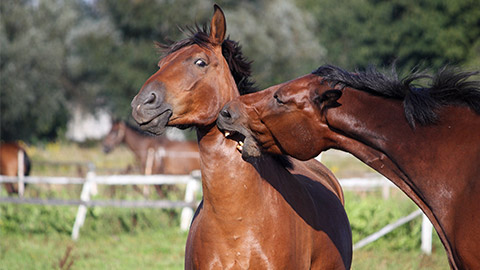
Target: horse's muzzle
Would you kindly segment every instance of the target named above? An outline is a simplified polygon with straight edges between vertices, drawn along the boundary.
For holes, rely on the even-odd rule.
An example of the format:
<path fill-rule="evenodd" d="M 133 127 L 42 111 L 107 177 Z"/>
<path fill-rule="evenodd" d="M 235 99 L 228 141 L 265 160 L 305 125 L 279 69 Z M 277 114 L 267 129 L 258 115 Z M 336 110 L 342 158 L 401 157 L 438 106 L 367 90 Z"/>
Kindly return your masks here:
<path fill-rule="evenodd" d="M 142 129 L 158 135 L 164 132 L 167 124 L 172 114 L 172 110 L 170 105 L 164 102 L 164 84 L 155 81 L 143 87 L 140 91 L 134 98 L 131 103 L 132 109 L 132 116 Z"/>

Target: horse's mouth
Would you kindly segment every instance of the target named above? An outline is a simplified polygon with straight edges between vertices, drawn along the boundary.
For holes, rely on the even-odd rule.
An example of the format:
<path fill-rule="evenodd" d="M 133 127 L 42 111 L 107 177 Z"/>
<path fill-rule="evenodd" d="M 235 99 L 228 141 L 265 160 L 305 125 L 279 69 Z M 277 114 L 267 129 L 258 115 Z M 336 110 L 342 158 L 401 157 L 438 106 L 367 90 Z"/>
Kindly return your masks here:
<path fill-rule="evenodd" d="M 223 136 L 224 134 L 225 138 L 233 140 L 237 142 L 236 149 L 240 151 L 241 153 L 243 150 L 243 148 L 245 144 L 246 136 L 245 136 L 241 133 L 234 131 L 229 131 L 225 130 L 224 132 L 223 130 Z"/>
<path fill-rule="evenodd" d="M 159 135 L 165 132 L 167 124 L 168 124 L 169 120 L 172 115 L 172 110 L 168 109 L 167 109 L 162 112 L 154 117 L 148 120 L 139 121 L 136 119 L 138 124 L 139 124 L 142 129 L 156 135 Z"/>
<path fill-rule="evenodd" d="M 259 157 L 261 154 L 256 141 L 250 134 L 242 131 L 238 131 L 225 129 L 221 130 L 225 138 L 233 140 L 237 142 L 236 148 L 242 155 L 242 159 L 246 160 L 251 157 Z"/>

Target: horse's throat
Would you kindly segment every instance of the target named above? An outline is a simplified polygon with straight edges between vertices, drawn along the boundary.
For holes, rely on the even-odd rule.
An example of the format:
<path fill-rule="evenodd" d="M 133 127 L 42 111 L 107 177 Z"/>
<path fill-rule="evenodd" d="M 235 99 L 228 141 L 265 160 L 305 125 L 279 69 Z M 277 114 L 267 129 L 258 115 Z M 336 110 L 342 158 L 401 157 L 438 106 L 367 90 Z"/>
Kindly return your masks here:
<path fill-rule="evenodd" d="M 259 197 L 261 192 L 262 178 L 255 168 L 249 163 L 244 161 L 236 148 L 236 142 L 225 138 L 223 134 L 215 126 L 208 130 L 198 130 L 198 139 L 201 162 L 202 182 L 204 196 L 204 200 L 206 208 L 210 207 L 218 213 L 233 211 L 237 208 L 245 208 L 247 204 L 258 204 L 260 200 Z"/>

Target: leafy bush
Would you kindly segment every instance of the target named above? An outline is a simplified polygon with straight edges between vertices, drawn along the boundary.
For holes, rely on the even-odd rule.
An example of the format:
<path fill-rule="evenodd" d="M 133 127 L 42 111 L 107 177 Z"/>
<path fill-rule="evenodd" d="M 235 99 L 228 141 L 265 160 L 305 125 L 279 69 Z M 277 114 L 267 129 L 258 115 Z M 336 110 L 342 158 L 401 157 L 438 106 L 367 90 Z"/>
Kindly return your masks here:
<path fill-rule="evenodd" d="M 94 237 L 99 234 L 105 234 L 109 235 L 162 229 L 179 226 L 180 210 L 169 210 L 142 208 L 128 209 L 105 207 L 93 207 L 88 210 L 84 225 L 80 231 L 82 237 Z M 413 202 L 398 191 L 392 192 L 390 199 L 384 200 L 378 192 L 361 193 L 345 192 L 346 209 L 351 225 L 354 243 L 381 229 L 385 226 L 409 214 L 418 209 Z M 68 206 L 49 206 L 0 204 L 0 234 L 50 234 L 55 233 L 65 235 L 70 235 L 78 207 Z M 421 242 L 421 218 L 416 218 L 398 228 L 376 241 L 368 245 L 363 249 L 370 250 L 375 250 L 379 248 L 387 250 L 406 251 L 419 250 Z M 442 249 L 438 236 L 434 232 L 434 244 L 436 248 Z M 122 199 L 127 199 L 121 194 L 116 195 Z"/>
<path fill-rule="evenodd" d="M 25 234 L 44 234 L 57 233 L 70 235 L 76 217 L 77 207 L 67 206 L 48 206 L 28 205 L 2 204 L 0 207 L 0 234 L 14 233 Z M 101 233 L 116 234 L 163 227 L 178 226 L 179 210 L 171 210 L 149 209 L 145 208 L 139 209 L 127 209 L 103 207 L 93 207 L 88 210 L 84 225 L 80 230 L 81 235 L 91 235 Z"/>
<path fill-rule="evenodd" d="M 392 194 L 392 198 L 385 200 L 377 193 L 371 193 L 367 196 L 364 194 L 355 194 L 351 192 L 346 192 L 346 209 L 351 225 L 354 243 L 376 232 L 385 226 L 413 212 L 418 209 L 413 202 L 398 191 Z M 411 250 L 420 248 L 421 240 L 421 218 L 417 218 L 397 228 L 385 236 L 365 247 L 368 248 L 383 246 L 392 250 Z"/>

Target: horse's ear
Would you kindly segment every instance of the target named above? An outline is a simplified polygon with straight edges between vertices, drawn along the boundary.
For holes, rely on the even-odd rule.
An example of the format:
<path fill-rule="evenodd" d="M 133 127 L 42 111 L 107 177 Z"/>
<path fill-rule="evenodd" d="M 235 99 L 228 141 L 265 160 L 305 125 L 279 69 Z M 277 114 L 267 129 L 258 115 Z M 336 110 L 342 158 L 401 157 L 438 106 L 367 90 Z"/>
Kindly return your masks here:
<path fill-rule="evenodd" d="M 219 6 L 215 4 L 214 7 L 214 14 L 211 21 L 210 34 L 210 39 L 213 44 L 218 45 L 222 44 L 225 38 L 226 30 L 226 22 L 224 14 L 222 10 Z"/>
<path fill-rule="evenodd" d="M 322 109 L 336 107 L 340 106 L 341 104 L 336 101 L 342 96 L 342 91 L 335 89 L 331 89 L 319 94 L 316 90 L 315 94 L 313 99 L 314 103 Z"/>

